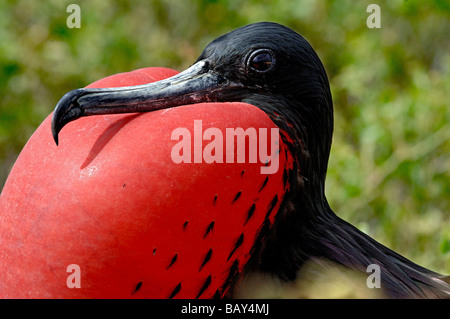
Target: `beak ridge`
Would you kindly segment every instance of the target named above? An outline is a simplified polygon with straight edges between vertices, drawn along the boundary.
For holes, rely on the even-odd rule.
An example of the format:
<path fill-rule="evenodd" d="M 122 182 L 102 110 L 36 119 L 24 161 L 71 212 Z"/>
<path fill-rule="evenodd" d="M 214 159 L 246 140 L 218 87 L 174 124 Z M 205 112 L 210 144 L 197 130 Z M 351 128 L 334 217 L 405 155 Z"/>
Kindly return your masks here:
<path fill-rule="evenodd" d="M 159 81 L 147 84 L 135 86 L 110 88 L 81 88 L 66 93 L 57 104 L 53 113 L 51 129 L 56 144 L 58 145 L 58 134 L 65 125 L 83 116 L 107 114 L 128 113 L 146 112 L 183 105 L 205 102 L 221 102 L 221 91 L 237 88 L 231 83 L 216 72 L 209 71 L 207 61 L 199 61 L 184 71 L 172 77 Z"/>

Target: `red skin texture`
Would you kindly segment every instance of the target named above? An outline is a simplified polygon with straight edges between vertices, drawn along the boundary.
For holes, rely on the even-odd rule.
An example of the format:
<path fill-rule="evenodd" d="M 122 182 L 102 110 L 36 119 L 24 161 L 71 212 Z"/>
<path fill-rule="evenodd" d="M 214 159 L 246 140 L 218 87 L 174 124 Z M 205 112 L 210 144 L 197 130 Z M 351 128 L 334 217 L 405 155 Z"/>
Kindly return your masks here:
<path fill-rule="evenodd" d="M 59 146 L 55 145 L 51 133 L 51 115 L 46 119 L 29 140 L 15 163 L 0 197 L 0 298 L 170 298 L 210 298 L 218 291 L 219 296 L 227 295 L 230 287 L 222 288 L 233 264 L 237 265 L 237 276 L 243 270 L 272 200 L 276 194 L 278 201 L 268 219 L 273 222 L 284 194 L 283 169 L 292 163 L 285 146 L 280 138 L 279 168 L 276 174 L 264 175 L 260 173 L 261 163 L 187 163 L 175 164 L 170 157 L 172 148 L 179 140 L 171 140 L 171 132 L 176 128 L 187 127 L 193 135 L 193 120 L 203 120 L 203 131 L 209 127 L 220 128 L 225 137 L 225 128 L 277 128 L 268 116 L 255 106 L 243 103 L 204 103 L 145 113 L 85 117 L 68 124 L 59 135 Z M 162 68 L 146 68 L 131 72 L 114 75 L 93 83 L 88 87 L 108 87 L 138 85 L 163 79 L 176 74 L 174 70 Z M 67 288 L 67 278 L 73 274 L 66 271 L 69 264 L 77 264 L 80 268 L 81 288 Z M 228 259 L 242 233 L 243 242 Z M 253 216 L 246 222 L 249 210 L 255 204 Z M 210 249 L 212 250 L 209 260 L 201 267 Z M 209 286 L 200 294 L 201 289 L 208 280 Z M 208 226 L 214 221 L 214 228 L 207 233 Z M 268 180 L 264 188 L 260 190 L 267 176 Z M 180 284 L 180 288 L 175 295 L 174 290 Z M 239 191 L 241 196 L 233 202 Z M 176 254 L 176 260 L 170 265 Z"/>

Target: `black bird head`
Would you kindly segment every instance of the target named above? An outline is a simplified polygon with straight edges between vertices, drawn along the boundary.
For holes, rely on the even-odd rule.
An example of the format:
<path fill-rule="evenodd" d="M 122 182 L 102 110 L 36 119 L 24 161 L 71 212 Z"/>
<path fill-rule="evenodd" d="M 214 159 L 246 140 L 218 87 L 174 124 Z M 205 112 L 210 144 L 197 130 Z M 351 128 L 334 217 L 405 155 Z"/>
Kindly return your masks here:
<path fill-rule="evenodd" d="M 333 124 L 333 107 L 329 84 L 325 69 L 313 48 L 301 35 L 286 27 L 275 23 L 263 22 L 245 26 L 219 37 L 208 45 L 197 60 L 206 62 L 210 70 L 219 74 L 229 83 L 238 84 L 237 89 L 227 92 L 219 98 L 224 101 L 243 101 L 257 106 L 266 112 L 279 127 L 290 135 L 294 144 L 292 148 L 302 168 L 301 183 L 308 183 L 322 197 L 325 177 L 332 138 Z"/>
<path fill-rule="evenodd" d="M 143 112 L 182 105 L 203 102 L 225 102 L 240 101 L 250 103 L 264 110 L 280 128 L 289 134 L 294 144 L 292 150 L 299 150 L 304 179 L 319 187 L 318 193 L 323 193 L 323 186 L 331 143 L 333 124 L 332 101 L 327 77 L 324 67 L 315 52 L 306 40 L 291 29 L 275 23 L 263 22 L 245 26 L 230 32 L 211 42 L 192 66 L 180 74 L 165 80 L 146 85 L 118 88 L 96 89 L 77 89 L 66 94 L 58 103 L 53 114 L 52 131 L 56 143 L 58 143 L 58 133 L 68 123 L 82 116 L 117 113 Z"/>

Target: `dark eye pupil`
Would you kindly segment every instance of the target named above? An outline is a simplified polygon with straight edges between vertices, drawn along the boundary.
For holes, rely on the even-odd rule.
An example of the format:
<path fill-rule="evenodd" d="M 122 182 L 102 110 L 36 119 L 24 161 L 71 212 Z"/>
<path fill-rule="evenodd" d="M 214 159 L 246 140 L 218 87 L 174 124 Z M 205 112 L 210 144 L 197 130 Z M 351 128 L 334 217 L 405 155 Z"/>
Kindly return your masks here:
<path fill-rule="evenodd" d="M 267 70 L 271 67 L 273 60 L 272 56 L 271 54 L 267 52 L 257 54 L 252 60 L 251 63 L 252 68 L 258 71 L 263 71 Z"/>

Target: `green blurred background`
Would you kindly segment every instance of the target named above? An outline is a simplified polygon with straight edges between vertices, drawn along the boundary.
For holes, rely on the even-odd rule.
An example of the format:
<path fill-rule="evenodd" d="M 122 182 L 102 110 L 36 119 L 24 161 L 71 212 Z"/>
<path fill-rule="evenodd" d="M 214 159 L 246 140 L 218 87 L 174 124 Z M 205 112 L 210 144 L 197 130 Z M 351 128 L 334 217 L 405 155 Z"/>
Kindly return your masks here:
<path fill-rule="evenodd" d="M 384 244 L 420 264 L 450 275 L 450 108 L 448 104 L 450 85 L 450 4 L 449 0 L 343 1 L 244 1 L 240 0 L 132 1 L 86 0 L 8 1 L 2 0 L 0 6 L 0 188 L 2 188 L 9 172 L 20 151 L 37 126 L 48 116 L 61 96 L 66 92 L 112 74 L 150 66 L 161 66 L 182 70 L 193 62 L 207 43 L 223 33 L 252 22 L 273 21 L 289 26 L 304 36 L 318 52 L 328 72 L 335 105 L 335 131 L 327 181 L 327 196 L 335 212 Z M 366 7 L 371 3 L 378 3 L 381 9 L 381 29 L 368 29 Z M 66 7 L 73 2 L 81 7 L 81 29 L 68 29 Z"/>

